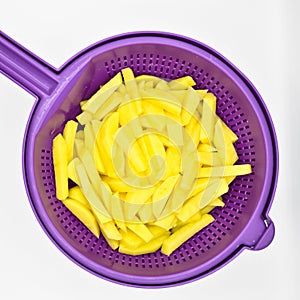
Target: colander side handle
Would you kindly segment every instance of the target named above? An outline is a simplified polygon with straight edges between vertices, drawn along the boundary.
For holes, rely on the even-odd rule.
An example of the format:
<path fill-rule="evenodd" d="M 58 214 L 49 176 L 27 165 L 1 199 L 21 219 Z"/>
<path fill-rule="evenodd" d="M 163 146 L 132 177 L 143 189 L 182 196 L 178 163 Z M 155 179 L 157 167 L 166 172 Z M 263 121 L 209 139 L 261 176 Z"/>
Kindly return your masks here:
<path fill-rule="evenodd" d="M 15 82 L 23 88 L 39 98 L 43 97 L 45 95 L 50 95 L 59 83 L 55 78 L 56 77 L 55 70 L 49 65 L 36 56 L 28 50 L 0 31 L 0 72 Z"/>
<path fill-rule="evenodd" d="M 258 218 L 254 218 L 247 228 L 246 228 L 244 237 L 239 242 L 239 244 L 243 244 L 247 248 L 251 250 L 261 250 L 265 248 L 270 245 L 270 244 L 274 238 L 275 232 L 275 227 L 273 222 L 270 218 L 269 216 L 262 216 Z M 246 236 L 246 241 L 245 239 Z"/>

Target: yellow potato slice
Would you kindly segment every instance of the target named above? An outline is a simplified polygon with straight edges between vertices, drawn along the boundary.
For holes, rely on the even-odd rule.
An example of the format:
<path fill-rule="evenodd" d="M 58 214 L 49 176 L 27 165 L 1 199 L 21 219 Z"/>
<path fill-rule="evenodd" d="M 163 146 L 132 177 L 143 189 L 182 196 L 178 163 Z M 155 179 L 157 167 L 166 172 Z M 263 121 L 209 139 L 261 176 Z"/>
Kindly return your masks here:
<path fill-rule="evenodd" d="M 111 143 L 113 142 L 114 138 L 114 136 L 119 127 L 120 116 L 118 111 L 114 112 L 113 112 L 107 116 L 104 121 L 100 130 L 103 131 L 103 136 L 105 139 L 107 141 Z"/>
<path fill-rule="evenodd" d="M 139 140 L 135 140 L 129 150 L 128 157 L 128 159 L 131 169 L 135 171 L 135 173 L 139 173 L 147 170 L 148 168 L 148 164 L 146 160 L 146 156 L 144 154 L 138 141 Z"/>
<path fill-rule="evenodd" d="M 155 88 L 153 89 L 141 90 L 141 96 L 143 100 L 146 100 L 151 103 L 158 106 L 171 113 L 176 115 L 180 115 L 181 111 L 181 104 L 179 100 L 171 93 L 168 91 L 156 89 Z"/>
<path fill-rule="evenodd" d="M 126 194 L 124 206 L 126 220 L 129 221 L 133 220 L 134 217 L 141 208 L 152 196 L 156 188 L 152 187 L 153 188 L 143 189 L 137 190 L 133 192 L 129 192 Z"/>
<path fill-rule="evenodd" d="M 155 82 L 151 81 L 147 81 L 146 83 L 145 81 L 144 88 L 145 89 L 150 89 L 154 88 L 155 84 Z"/>
<path fill-rule="evenodd" d="M 200 100 L 199 96 L 193 88 L 188 88 L 182 106 L 181 117 L 183 126 L 187 125 L 190 121 L 192 117 L 196 117 L 195 114 L 197 108 L 199 104 Z"/>
<path fill-rule="evenodd" d="M 220 154 L 216 152 L 198 152 L 199 156 L 200 163 L 201 165 L 210 166 L 220 166 L 221 164 Z"/>
<path fill-rule="evenodd" d="M 188 92 L 188 90 L 186 89 L 182 89 L 184 90 L 170 90 L 169 92 L 174 96 L 180 101 L 180 102 L 182 106 L 186 98 L 186 96 Z"/>
<path fill-rule="evenodd" d="M 117 192 L 115 194 L 114 193 L 110 199 L 111 208 L 110 209 L 110 213 L 112 217 L 114 220 L 123 221 L 125 220 L 124 211 L 124 202 L 121 198 L 120 200 L 120 194 L 121 193 Z"/>
<path fill-rule="evenodd" d="M 168 136 L 163 135 L 159 134 L 157 134 L 157 135 L 159 139 L 162 143 L 164 146 L 165 147 L 175 147 L 176 145 L 175 146 L 171 140 L 170 140 Z"/>
<path fill-rule="evenodd" d="M 213 200 L 224 194 L 228 191 L 228 186 L 225 180 L 226 179 L 220 179 L 212 180 L 211 178 L 211 182 L 207 187 L 207 188 L 194 196 L 190 198 L 186 201 L 177 215 L 177 218 L 183 222 L 184 222 L 190 218 L 197 210 L 201 209 L 207 205 Z"/>
<path fill-rule="evenodd" d="M 213 139 L 215 123 L 217 118 L 216 113 L 215 115 L 216 109 L 216 98 L 212 93 L 208 93 L 204 96 L 203 101 L 201 124 L 202 130 L 200 134 L 200 141 L 203 143 L 210 143 Z"/>
<path fill-rule="evenodd" d="M 92 206 L 91 205 L 91 210 L 96 218 L 97 221 L 101 229 L 101 225 L 112 221 L 111 217 L 97 209 Z M 104 233 L 103 234 L 106 238 L 106 234 Z"/>
<path fill-rule="evenodd" d="M 55 179 L 56 191 L 56 195 L 57 199 L 62 200 L 66 199 L 68 196 L 69 191 L 68 186 L 68 160 L 67 145 L 64 138 L 63 138 L 62 134 L 59 134 L 54 138 L 53 143 L 53 159 Z"/>
<path fill-rule="evenodd" d="M 121 71 L 122 73 L 127 92 L 132 100 L 134 100 L 133 105 L 135 106 L 135 110 L 138 116 L 139 115 L 143 112 L 143 110 L 142 105 L 140 101 L 136 101 L 140 99 L 137 82 L 135 79 L 133 72 L 131 68 L 126 68 Z"/>
<path fill-rule="evenodd" d="M 96 219 L 92 213 L 86 206 L 79 202 L 75 200 L 71 199 L 67 199 L 63 201 L 64 205 L 85 225 L 98 239 L 100 235 L 100 230 L 97 222 Z"/>
<path fill-rule="evenodd" d="M 150 198 L 139 210 L 137 214 L 137 215 L 139 219 L 142 223 L 147 223 L 155 220 L 155 218 L 153 214 L 152 205 L 152 198 Z"/>
<path fill-rule="evenodd" d="M 63 131 L 63 136 L 66 142 L 67 146 L 67 150 L 68 164 L 73 158 L 73 153 L 75 137 L 77 129 L 78 123 L 72 120 L 71 120 L 66 123 L 66 124 Z"/>
<path fill-rule="evenodd" d="M 183 132 L 183 128 L 180 123 L 175 123 L 171 122 L 173 123 L 167 124 L 167 133 L 169 138 L 175 146 L 183 146 L 184 144 Z"/>
<path fill-rule="evenodd" d="M 172 124 L 173 122 L 174 124 L 174 120 L 178 125 L 183 126 L 182 118 L 181 117 L 181 113 L 180 115 L 176 115 L 167 111 L 164 111 L 166 118 L 165 118 L 166 120 L 164 124 L 164 125 L 170 123 L 170 121 L 173 121 Z M 164 126 L 162 131 L 164 131 Z"/>
<path fill-rule="evenodd" d="M 81 125 L 84 125 L 91 121 L 93 118 L 93 114 L 91 114 L 91 113 L 87 111 L 83 111 L 82 113 L 76 116 L 76 118 Z"/>
<path fill-rule="evenodd" d="M 108 245 L 114 250 L 115 250 L 119 247 L 120 241 L 116 240 L 113 240 L 108 237 L 105 232 L 105 231 L 102 230 L 103 226 L 100 222 L 100 226 L 99 224 L 101 232 L 105 239 Z"/>
<path fill-rule="evenodd" d="M 229 177 L 244 175 L 252 173 L 252 169 L 250 164 L 244 164 L 242 165 L 223 166 L 213 167 L 204 167 L 200 168 L 198 174 L 198 178 L 209 177 L 224 177 L 231 176 Z"/>
<path fill-rule="evenodd" d="M 189 223 L 191 223 L 196 222 L 200 220 L 204 214 L 204 213 L 201 212 L 203 211 L 198 211 L 194 214 L 188 219 L 184 222 L 183 222 L 178 219 L 177 224 L 176 222 L 176 226 L 173 227 L 171 231 L 172 231 L 172 233 L 176 232 L 177 231 L 182 227 L 188 224 Z"/>
<path fill-rule="evenodd" d="M 159 218 L 174 188 L 180 177 L 179 173 L 178 175 L 172 176 L 168 178 L 160 184 L 160 185 L 155 191 L 153 195 L 152 205 L 154 217 Z"/>
<path fill-rule="evenodd" d="M 112 191 L 117 192 L 123 193 L 124 192 L 133 192 L 137 189 L 136 188 L 130 185 L 126 184 L 126 182 L 122 181 L 119 179 L 117 179 L 105 176 L 102 176 L 103 181 L 107 183 L 111 189 Z"/>
<path fill-rule="evenodd" d="M 212 183 L 210 178 L 197 178 L 195 181 L 191 195 L 190 195 L 191 197 L 194 196 L 204 190 L 205 190 L 208 185 Z"/>
<path fill-rule="evenodd" d="M 144 75 L 140 75 L 135 78 L 138 84 L 139 83 L 143 81 L 147 83 L 148 82 L 153 82 L 151 83 L 157 84 L 161 79 L 158 77 L 150 75 L 142 74 Z"/>
<path fill-rule="evenodd" d="M 156 84 L 155 88 L 157 89 L 164 90 L 169 90 L 169 86 L 167 81 L 163 80 L 161 80 Z"/>
<path fill-rule="evenodd" d="M 190 120 L 190 121 L 185 127 L 185 129 L 189 135 L 191 137 L 195 147 L 199 144 L 200 140 L 200 138 L 202 127 L 201 123 L 199 121 L 196 116 L 193 116 Z"/>
<path fill-rule="evenodd" d="M 204 214 L 200 220 L 193 223 L 190 223 L 182 227 L 178 230 L 169 236 L 168 238 L 164 240 L 162 245 L 161 252 L 166 255 L 169 255 L 195 234 L 202 229 L 207 226 L 214 221 L 214 219 L 211 215 L 207 214 Z"/>
<path fill-rule="evenodd" d="M 99 120 L 103 120 L 107 114 L 108 114 L 116 110 L 122 102 L 123 101 L 123 97 L 121 93 L 118 92 L 114 92 L 107 100 L 98 110 L 93 116 L 93 119 Z"/>
<path fill-rule="evenodd" d="M 161 169 L 166 157 L 165 149 L 161 141 L 157 135 L 155 134 L 149 134 L 145 136 L 145 140 L 147 147 L 149 155 L 151 158 L 151 164 L 154 168 L 154 170 L 158 170 Z"/>
<path fill-rule="evenodd" d="M 215 199 L 208 204 L 211 206 L 213 206 L 218 207 L 216 206 L 224 207 L 225 205 L 226 204 L 222 201 L 222 197 L 219 197 Z"/>
<path fill-rule="evenodd" d="M 117 240 L 115 240 L 108 238 L 106 234 L 104 233 L 106 232 L 102 232 L 103 236 L 104 236 L 106 241 L 110 247 L 114 250 L 115 250 L 119 247 L 119 243 L 121 243 Z"/>
<path fill-rule="evenodd" d="M 104 174 L 106 173 L 104 166 L 103 157 L 101 153 L 101 150 L 102 146 L 99 140 L 98 141 L 98 136 L 100 133 L 101 128 L 102 124 L 103 123 L 98 120 L 93 120 L 91 121 L 92 131 L 92 136 L 94 140 L 95 141 L 90 140 L 94 148 L 93 152 L 91 152 L 92 155 L 97 169 L 99 173 Z M 88 148 L 92 151 L 92 148 L 89 144 Z"/>
<path fill-rule="evenodd" d="M 114 222 L 115 221 L 111 221 L 101 224 L 100 222 L 99 226 L 100 225 L 101 232 L 110 239 L 112 240 L 116 240 L 120 241 L 122 239 L 122 235 L 121 234 L 117 228 Z"/>
<path fill-rule="evenodd" d="M 89 202 L 87 200 L 80 189 L 79 186 L 74 186 L 76 187 L 72 187 L 69 191 L 69 198 L 75 200 L 79 202 L 85 206 L 89 208 L 90 206 Z"/>
<path fill-rule="evenodd" d="M 226 134 L 223 123 L 220 119 L 218 119 L 215 125 L 213 143 L 216 148 L 220 154 L 220 157 L 224 165 L 233 165 L 238 159 L 238 157 L 235 149 L 230 139 Z"/>
<path fill-rule="evenodd" d="M 94 213 L 100 212 L 98 213 L 101 217 L 102 215 L 109 219 L 110 217 L 104 204 L 102 198 L 98 196 L 91 184 L 89 180 L 89 178 L 85 169 L 84 165 L 80 163 L 75 167 L 77 175 L 78 178 L 80 183 L 79 185 L 84 195 L 90 204 L 91 207 Z M 105 218 L 103 218 L 103 223 L 105 220 Z M 95 216 L 98 217 L 98 215 Z"/>
<path fill-rule="evenodd" d="M 196 90 L 196 92 L 199 96 L 202 101 L 203 99 L 208 92 L 209 91 L 205 89 L 203 90 Z"/>
<path fill-rule="evenodd" d="M 161 227 L 153 225 L 147 225 L 147 226 L 149 230 L 152 234 L 153 235 L 153 239 L 157 238 L 166 233 L 168 230 L 165 229 Z"/>
<path fill-rule="evenodd" d="M 69 178 L 75 183 L 78 185 L 79 185 L 79 180 L 78 180 L 75 167 L 76 167 L 76 164 L 80 163 L 79 159 L 77 157 L 73 159 L 68 165 L 68 178 Z"/>
<path fill-rule="evenodd" d="M 235 176 L 227 176 L 229 177 L 225 177 L 225 179 L 228 185 L 232 182 L 233 182 L 233 180 L 237 177 Z"/>
<path fill-rule="evenodd" d="M 162 228 L 167 231 L 171 229 L 176 223 L 176 217 L 174 213 L 172 213 L 167 216 L 152 223 L 152 225 L 158 226 L 158 227 Z"/>
<path fill-rule="evenodd" d="M 198 151 L 201 152 L 217 152 L 217 149 L 211 145 L 210 144 L 206 144 L 200 143 L 197 148 Z"/>
<path fill-rule="evenodd" d="M 143 117 L 139 117 L 140 122 L 142 127 L 157 129 L 160 133 L 164 129 L 166 122 L 164 121 L 165 115 L 163 108 L 162 108 L 154 103 L 152 103 L 146 100 L 143 100 L 142 103 L 144 113 Z"/>
<path fill-rule="evenodd" d="M 102 181 L 100 175 L 99 175 L 92 157 L 90 153 L 88 151 L 84 151 L 80 156 L 82 162 L 84 166 L 90 182 L 93 188 L 99 197 L 102 197 L 102 200 L 107 210 L 108 208 L 108 203 L 107 194 L 106 197 L 103 197 L 101 186 L 102 186 Z"/>
<path fill-rule="evenodd" d="M 195 152 L 185 153 L 181 155 L 182 170 L 181 175 L 182 173 L 182 178 L 180 182 L 180 187 L 181 189 L 190 191 L 192 190 L 195 180 L 197 177 L 198 172 L 200 165 L 199 158 L 196 151 Z"/>
<path fill-rule="evenodd" d="M 178 90 L 185 89 L 192 86 L 196 85 L 196 83 L 191 76 L 183 76 L 185 77 L 178 78 L 169 82 L 169 88 L 174 90 Z"/>
<path fill-rule="evenodd" d="M 119 106 L 118 111 L 120 115 L 120 125 L 123 126 L 128 123 L 132 120 L 138 117 L 138 113 L 136 105 L 136 101 L 132 101 L 129 97 L 128 101 L 127 101 Z"/>
<path fill-rule="evenodd" d="M 168 147 L 166 151 L 166 158 L 165 162 L 166 166 L 165 174 L 163 179 L 165 180 L 171 176 L 173 176 L 178 175 L 181 171 L 181 156 L 177 148 L 175 147 Z"/>
<path fill-rule="evenodd" d="M 148 242 L 153 238 L 153 234 L 151 232 L 147 227 L 145 224 L 139 223 L 126 223 L 126 226 L 142 239 L 146 242 Z"/>
<path fill-rule="evenodd" d="M 215 207 L 216 206 L 211 206 L 209 205 L 205 207 L 200 210 L 202 214 L 209 214 Z"/>
<path fill-rule="evenodd" d="M 123 235 L 122 232 L 126 232 L 128 231 L 126 226 L 125 221 L 118 220 L 114 220 L 117 226 L 120 230 L 119 230 L 122 235 L 122 239 L 123 239 Z"/>
<path fill-rule="evenodd" d="M 171 233 L 166 233 L 161 236 L 149 242 L 136 247 L 137 246 L 130 246 L 120 243 L 119 250 L 122 253 L 130 255 L 140 255 L 150 253 L 152 253 L 158 250 L 161 246 L 164 240 L 167 239 L 170 234 Z"/>
<path fill-rule="evenodd" d="M 100 158 L 102 162 L 105 173 L 110 176 L 116 178 L 118 177 L 114 168 L 112 161 L 113 150 L 114 136 L 119 127 L 119 112 L 113 112 L 106 117 L 103 122 L 99 130 L 99 133 L 96 139 L 97 144 Z"/>
<path fill-rule="evenodd" d="M 225 205 L 225 204 L 221 199 L 221 197 L 218 198 L 214 200 L 208 205 L 201 209 L 201 213 L 204 214 L 210 213 L 213 209 L 219 206 L 220 207 L 226 206 Z"/>
<path fill-rule="evenodd" d="M 95 114 L 107 101 L 109 98 L 117 89 L 122 83 L 122 77 L 120 72 L 119 72 L 96 92 L 88 101 L 85 105 L 85 111 Z"/>
<path fill-rule="evenodd" d="M 106 174 L 105 168 L 104 167 L 103 158 L 98 147 L 98 144 L 94 149 L 94 160 L 97 171 L 102 174 Z"/>
<path fill-rule="evenodd" d="M 80 106 L 83 111 L 84 111 L 88 102 L 88 100 L 84 100 L 80 102 Z"/>
<path fill-rule="evenodd" d="M 120 243 L 122 246 L 137 247 L 145 243 L 145 241 L 135 233 L 131 230 L 130 229 L 125 232 L 126 231 L 121 230 L 122 239 L 120 242 Z"/>
<path fill-rule="evenodd" d="M 94 153 L 94 150 L 96 146 L 96 139 L 93 130 L 92 125 L 90 122 L 86 124 L 84 128 L 84 146 L 91 154 Z M 77 155 L 80 155 L 81 152 L 84 152 L 79 150 L 77 153 Z"/>
<path fill-rule="evenodd" d="M 236 142 L 238 140 L 238 136 L 223 122 L 222 123 L 224 130 L 225 135 L 229 138 L 232 143 Z"/>
<path fill-rule="evenodd" d="M 84 139 L 84 134 L 83 130 L 78 130 L 80 131 L 77 131 L 75 135 L 75 139 L 85 140 Z"/>

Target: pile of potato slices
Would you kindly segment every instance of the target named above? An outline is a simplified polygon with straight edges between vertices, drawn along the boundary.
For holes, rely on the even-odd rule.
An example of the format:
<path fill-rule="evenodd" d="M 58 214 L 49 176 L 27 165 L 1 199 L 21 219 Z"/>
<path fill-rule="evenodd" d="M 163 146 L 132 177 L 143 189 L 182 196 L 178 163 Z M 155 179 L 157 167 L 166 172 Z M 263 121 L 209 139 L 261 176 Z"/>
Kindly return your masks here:
<path fill-rule="evenodd" d="M 192 77 L 186 76 L 173 80 L 167 80 L 151 75 L 143 75 L 135 76 L 131 68 L 124 68 L 99 89 L 91 98 L 80 101 L 81 113 L 73 120 L 67 121 L 62 132 L 55 136 L 53 143 L 53 159 L 56 189 L 56 197 L 98 238 L 102 234 L 111 248 L 125 254 L 138 255 L 160 251 L 165 255 L 169 255 L 195 234 L 213 222 L 215 218 L 209 213 L 216 207 L 225 205 L 221 196 L 228 192 L 228 185 L 238 176 L 249 174 L 253 171 L 250 164 L 236 165 L 238 158 L 234 145 L 238 138 L 234 132 L 224 123 L 216 113 L 216 96 L 207 90 L 194 89 L 195 83 Z"/>

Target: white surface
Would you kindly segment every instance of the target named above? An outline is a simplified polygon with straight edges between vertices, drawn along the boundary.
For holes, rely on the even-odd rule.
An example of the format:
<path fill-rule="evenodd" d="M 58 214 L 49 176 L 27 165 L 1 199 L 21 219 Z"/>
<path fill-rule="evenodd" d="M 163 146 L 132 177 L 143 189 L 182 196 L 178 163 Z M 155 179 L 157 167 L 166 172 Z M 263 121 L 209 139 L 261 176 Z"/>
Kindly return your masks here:
<path fill-rule="evenodd" d="M 79 50 L 98 40 L 118 33 L 136 30 L 158 30 L 174 32 L 193 37 L 215 48 L 236 65 L 248 76 L 263 96 L 275 123 L 279 140 L 281 165 L 278 189 L 270 215 L 276 226 L 276 238 L 266 250 L 258 252 L 245 251 L 225 268 L 202 280 L 181 287 L 158 290 L 133 289 L 109 283 L 90 274 L 78 267 L 65 257 L 49 240 L 39 226 L 28 203 L 22 178 L 21 161 L 22 141 L 26 123 L 34 98 L 0 74 L 0 92 L 1 106 L 0 133 L 2 137 L 0 151 L 1 169 L 0 234 L 1 238 L 0 257 L 0 299 L 92 299 L 152 299 L 208 298 L 213 299 L 296 299 L 296 284 L 299 280 L 299 224 L 296 219 L 300 208 L 296 185 L 299 181 L 299 157 L 296 161 L 299 147 L 299 118 L 296 114 L 299 110 L 299 63 L 296 59 L 299 52 L 299 34 L 296 17 L 300 9 L 298 1 L 277 0 L 273 1 L 165 1 L 159 0 L 145 1 L 70 1 L 52 0 L 47 3 L 35 0 L 19 1 L 10 0 L 1 5 L 0 16 L 0 29 L 57 68 Z"/>

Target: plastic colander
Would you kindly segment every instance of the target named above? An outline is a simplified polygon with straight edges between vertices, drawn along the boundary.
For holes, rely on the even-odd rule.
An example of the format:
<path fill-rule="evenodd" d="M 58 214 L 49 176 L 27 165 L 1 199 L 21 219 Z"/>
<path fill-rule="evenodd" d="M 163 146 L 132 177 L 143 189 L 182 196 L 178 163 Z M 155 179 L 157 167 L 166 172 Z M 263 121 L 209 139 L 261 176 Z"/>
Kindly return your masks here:
<path fill-rule="evenodd" d="M 158 32 L 136 32 L 119 35 L 101 41 L 80 52 L 59 69 L 55 69 L 4 34 L 0 32 L 0 71 L 32 94 L 36 96 L 36 101 L 27 124 L 23 147 L 23 175 L 30 203 L 37 219 L 48 236 L 59 249 L 75 263 L 99 277 L 118 283 L 138 287 L 163 287 L 183 284 L 206 276 L 228 263 L 244 249 L 257 250 L 264 248 L 272 241 L 274 234 L 274 225 L 268 215 L 276 188 L 278 169 L 278 152 L 276 138 L 272 122 L 263 100 L 249 80 L 230 62 L 213 49 L 195 40 L 174 34 Z M 54 136 L 61 132 L 67 120 L 74 118 L 80 111 L 79 102 L 91 96 L 96 90 L 124 67 L 131 67 L 135 74 L 151 74 L 163 78 L 172 79 L 186 75 L 192 76 L 197 83 L 196 88 L 207 89 L 217 96 L 217 113 L 236 134 L 239 138 L 235 145 L 239 158 L 238 163 L 250 163 L 254 169 L 252 174 L 238 177 L 233 181 L 228 192 L 223 198 L 226 206 L 212 210 L 215 221 L 187 241 L 168 257 L 159 252 L 136 256 L 126 255 L 112 250 L 102 236 L 98 239 L 56 198 L 52 158 L 52 141 Z"/>

